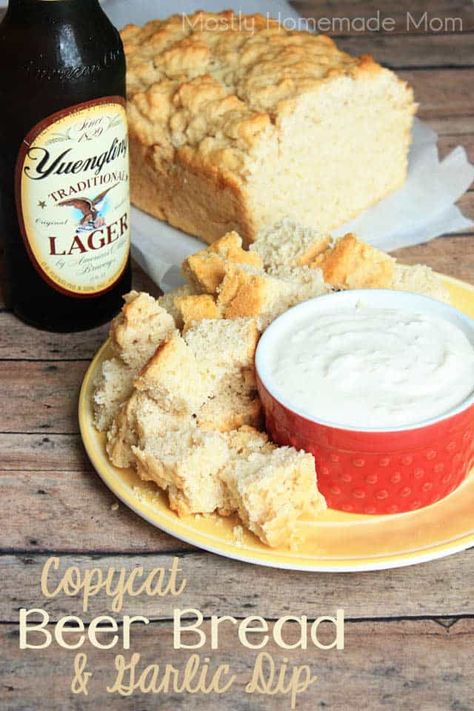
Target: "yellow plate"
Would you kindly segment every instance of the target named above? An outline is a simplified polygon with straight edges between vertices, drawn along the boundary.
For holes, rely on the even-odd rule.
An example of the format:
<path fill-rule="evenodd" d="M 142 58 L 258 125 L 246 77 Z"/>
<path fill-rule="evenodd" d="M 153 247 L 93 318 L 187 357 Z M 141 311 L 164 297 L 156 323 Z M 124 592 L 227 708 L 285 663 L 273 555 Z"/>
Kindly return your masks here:
<path fill-rule="evenodd" d="M 303 520 L 299 525 L 300 544 L 296 550 L 271 549 L 263 545 L 251 533 L 245 532 L 239 540 L 233 532 L 238 520 L 215 515 L 179 517 L 170 510 L 165 496 L 152 484 L 142 482 L 133 470 L 118 469 L 108 461 L 104 446 L 104 436 L 94 429 L 91 402 L 91 394 L 95 375 L 102 362 L 110 354 L 108 341 L 97 353 L 84 378 L 79 401 L 79 419 L 82 438 L 89 457 L 96 470 L 105 483 L 121 500 L 141 517 L 174 537 L 211 552 L 251 563 L 296 570 L 346 572 L 392 568 L 423 562 L 453 554 L 474 545 L 474 471 L 458 489 L 443 500 L 421 510 L 404 514 L 387 516 L 356 515 L 329 510 L 318 520 Z M 460 281 L 445 277 L 454 304 L 469 316 L 474 317 L 474 287 Z"/>

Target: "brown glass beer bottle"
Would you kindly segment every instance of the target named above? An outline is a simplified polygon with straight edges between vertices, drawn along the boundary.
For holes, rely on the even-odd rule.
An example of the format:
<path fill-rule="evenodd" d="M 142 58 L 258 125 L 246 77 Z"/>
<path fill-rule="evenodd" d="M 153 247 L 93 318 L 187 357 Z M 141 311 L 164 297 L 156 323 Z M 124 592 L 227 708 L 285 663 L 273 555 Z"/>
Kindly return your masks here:
<path fill-rule="evenodd" d="M 109 320 L 120 308 L 122 294 L 130 289 L 130 228 L 128 142 L 125 108 L 125 60 L 120 36 L 100 7 L 98 0 L 10 0 L 7 12 L 0 26 L 0 234 L 4 264 L 3 284 L 8 306 L 24 321 L 44 329 L 64 332 L 87 329 Z"/>

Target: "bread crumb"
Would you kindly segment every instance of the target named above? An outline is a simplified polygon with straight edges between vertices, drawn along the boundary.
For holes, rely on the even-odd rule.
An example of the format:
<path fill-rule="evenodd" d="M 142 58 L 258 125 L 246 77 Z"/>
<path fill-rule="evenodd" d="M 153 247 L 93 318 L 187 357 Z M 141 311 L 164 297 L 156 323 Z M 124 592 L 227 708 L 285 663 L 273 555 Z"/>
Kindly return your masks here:
<path fill-rule="evenodd" d="M 233 534 L 233 543 L 238 547 L 242 547 L 244 543 L 244 530 L 242 526 L 240 525 L 235 525 L 232 530 Z"/>
<path fill-rule="evenodd" d="M 140 503 L 153 504 L 157 504 L 162 501 L 161 490 L 155 488 L 147 487 L 145 481 L 142 486 L 136 485 L 132 486 L 132 491 L 135 497 Z"/>

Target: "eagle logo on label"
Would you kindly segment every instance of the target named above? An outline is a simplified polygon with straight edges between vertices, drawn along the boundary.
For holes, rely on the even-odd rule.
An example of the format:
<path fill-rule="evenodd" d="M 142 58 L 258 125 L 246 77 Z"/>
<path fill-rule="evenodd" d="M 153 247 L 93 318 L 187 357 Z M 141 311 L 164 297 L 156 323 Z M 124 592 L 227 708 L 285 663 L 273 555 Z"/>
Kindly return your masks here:
<path fill-rule="evenodd" d="M 85 232 L 89 232 L 97 229 L 105 224 L 104 216 L 107 208 L 107 202 L 105 199 L 108 193 L 118 185 L 117 183 L 102 192 L 94 198 L 80 197 L 68 199 L 58 203 L 58 206 L 72 207 L 79 211 L 82 215 L 79 221 L 76 233 Z"/>

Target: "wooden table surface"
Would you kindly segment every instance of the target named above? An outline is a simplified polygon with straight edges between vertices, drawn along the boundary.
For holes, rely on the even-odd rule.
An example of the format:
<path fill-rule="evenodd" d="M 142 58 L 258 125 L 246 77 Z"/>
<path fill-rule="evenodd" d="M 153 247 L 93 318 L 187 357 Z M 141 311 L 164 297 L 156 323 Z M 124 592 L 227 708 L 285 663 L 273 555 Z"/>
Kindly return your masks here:
<path fill-rule="evenodd" d="M 112 652 L 89 652 L 95 670 L 89 696 L 73 696 L 69 691 L 73 653 L 53 647 L 41 652 L 18 651 L 18 610 L 22 607 L 45 607 L 52 623 L 65 613 L 79 613 L 78 601 L 63 596 L 45 603 L 39 588 L 39 573 L 48 555 L 60 555 L 63 567 L 152 567 L 169 565 L 173 556 L 178 554 L 189 585 L 180 606 L 200 608 L 206 616 L 230 614 L 240 618 L 256 613 L 272 620 L 286 614 L 316 616 L 344 608 L 347 617 L 345 652 L 285 651 L 290 663 L 310 663 L 319 681 L 300 697 L 298 709 L 406 709 L 467 711 L 474 708 L 472 653 L 474 643 L 473 550 L 438 561 L 398 570 L 356 574 L 310 574 L 266 569 L 227 560 L 199 551 L 154 529 L 120 504 L 95 475 L 81 446 L 76 411 L 79 386 L 92 356 L 107 334 L 107 327 L 76 335 L 57 335 L 40 332 L 21 324 L 4 308 L 0 308 L 0 424 L 2 520 L 0 531 L 2 587 L 0 611 L 2 655 L 0 705 L 2 709 L 90 709 L 119 707 L 123 709 L 289 709 L 287 696 L 246 696 L 241 689 L 224 696 L 109 698 L 103 688 L 110 679 Z M 339 37 L 340 46 L 354 53 L 370 52 L 414 85 L 420 116 L 439 132 L 439 149 L 443 156 L 460 143 L 474 160 L 474 10 L 470 0 L 375 2 L 298 0 L 294 4 L 304 15 L 316 17 L 369 17 L 380 11 L 397 20 L 394 33 L 354 32 Z M 474 282 L 474 241 L 472 232 L 440 238 L 425 245 L 398 251 L 397 256 L 406 263 L 423 262 L 442 272 Z M 152 622 L 135 633 L 136 646 L 145 660 L 181 661 L 180 652 L 172 653 L 171 627 L 172 603 L 166 599 L 155 602 L 142 598 L 126 604 L 123 612 L 148 615 Z M 406 11 L 418 18 L 427 9 L 431 18 L 461 17 L 464 31 L 425 31 L 406 26 Z M 230 663 L 243 675 L 255 658 L 226 633 L 214 658 Z M 82 617 L 87 621 L 107 608 L 107 600 L 100 595 Z M 458 201 L 465 215 L 474 218 L 474 191 L 469 191 Z M 135 288 L 157 292 L 148 279 L 136 269 Z"/>

